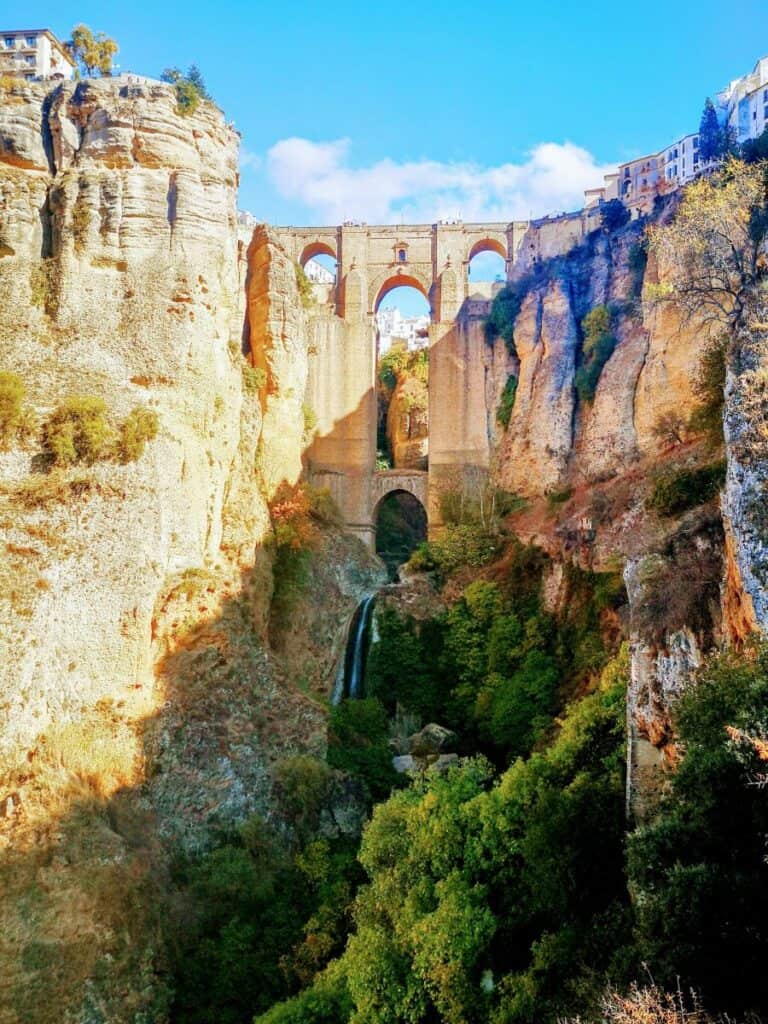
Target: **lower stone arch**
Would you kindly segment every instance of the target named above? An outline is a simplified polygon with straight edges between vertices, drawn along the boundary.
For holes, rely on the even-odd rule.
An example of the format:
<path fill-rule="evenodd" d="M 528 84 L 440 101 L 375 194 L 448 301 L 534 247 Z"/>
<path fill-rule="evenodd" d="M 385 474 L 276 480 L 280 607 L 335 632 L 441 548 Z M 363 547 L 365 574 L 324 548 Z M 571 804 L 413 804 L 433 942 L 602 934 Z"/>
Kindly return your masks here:
<path fill-rule="evenodd" d="M 389 487 L 374 505 L 372 517 L 374 533 L 374 544 L 376 552 L 385 563 L 392 579 L 397 578 L 399 566 L 407 562 L 414 551 L 428 538 L 428 522 L 426 501 L 409 489 L 402 487 Z"/>

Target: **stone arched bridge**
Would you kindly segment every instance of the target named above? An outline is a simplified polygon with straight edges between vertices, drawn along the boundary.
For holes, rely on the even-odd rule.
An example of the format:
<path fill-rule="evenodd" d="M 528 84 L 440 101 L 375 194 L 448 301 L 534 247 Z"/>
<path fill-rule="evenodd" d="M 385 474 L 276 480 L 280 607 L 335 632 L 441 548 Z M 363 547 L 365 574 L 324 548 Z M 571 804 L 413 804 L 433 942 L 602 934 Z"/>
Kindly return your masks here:
<path fill-rule="evenodd" d="M 303 266 L 313 257 L 324 254 L 337 261 L 337 288 L 334 296 L 337 314 L 345 318 L 375 313 L 386 294 L 394 288 L 407 285 L 418 289 L 430 303 L 433 321 L 438 323 L 453 320 L 470 292 L 468 269 L 471 259 L 480 252 L 492 251 L 503 257 L 508 277 L 529 226 L 527 222 L 497 223 L 471 223 L 455 222 L 430 225 L 391 226 L 373 226 L 349 223 L 338 227 L 292 227 L 275 229 L 276 236 L 293 260 Z"/>
<path fill-rule="evenodd" d="M 496 405 L 510 368 L 492 363 L 508 359 L 506 353 L 498 355 L 484 343 L 483 322 L 496 284 L 471 285 L 467 271 L 474 255 L 488 250 L 504 258 L 508 278 L 525 242 L 530 245 L 529 225 L 525 222 L 474 224 L 456 222 L 429 225 L 373 226 L 349 223 L 336 227 L 274 227 L 269 233 L 295 263 L 302 265 L 322 253 L 336 261 L 336 280 L 310 314 L 309 371 L 306 399 L 318 423 L 305 459 L 311 480 L 332 490 L 349 528 L 373 545 L 377 507 L 386 494 L 401 489 L 415 495 L 426 508 L 430 530 L 439 525 L 439 492 L 462 472 L 488 468 Z M 427 472 L 404 470 L 376 472 L 377 418 L 376 378 L 377 354 L 376 310 L 388 292 L 404 284 L 418 289 L 429 301 L 429 451 Z"/>

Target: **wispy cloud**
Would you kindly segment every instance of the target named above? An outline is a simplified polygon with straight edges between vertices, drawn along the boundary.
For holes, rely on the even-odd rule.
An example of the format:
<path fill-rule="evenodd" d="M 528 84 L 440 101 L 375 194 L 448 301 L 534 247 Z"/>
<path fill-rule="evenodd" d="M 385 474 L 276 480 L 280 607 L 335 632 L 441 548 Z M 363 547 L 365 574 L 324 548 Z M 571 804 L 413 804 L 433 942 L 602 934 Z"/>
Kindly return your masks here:
<path fill-rule="evenodd" d="M 600 185 L 604 174 L 616 168 L 599 164 L 587 150 L 568 142 L 562 144 L 549 142 L 538 144 L 522 162 L 486 167 L 471 163 L 448 163 L 428 160 L 402 162 L 386 159 L 361 168 L 351 165 L 349 139 L 320 142 L 295 137 L 278 141 L 266 154 L 266 174 L 282 198 L 301 203 L 316 221 L 332 224 L 355 218 L 372 223 L 390 223 L 402 220 L 421 223 L 456 217 L 471 221 L 523 219 L 582 206 L 584 189 Z"/>
<path fill-rule="evenodd" d="M 256 153 L 249 151 L 245 147 L 241 147 L 239 155 L 239 164 L 241 169 L 246 169 L 256 170 L 262 167 L 264 161 L 262 156 Z"/>

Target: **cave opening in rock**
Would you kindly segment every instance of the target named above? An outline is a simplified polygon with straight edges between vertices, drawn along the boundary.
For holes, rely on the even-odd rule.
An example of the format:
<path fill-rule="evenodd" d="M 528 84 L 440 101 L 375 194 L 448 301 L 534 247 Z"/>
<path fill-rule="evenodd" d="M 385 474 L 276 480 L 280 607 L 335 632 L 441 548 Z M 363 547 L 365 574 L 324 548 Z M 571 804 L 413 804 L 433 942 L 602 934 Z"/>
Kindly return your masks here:
<path fill-rule="evenodd" d="M 377 505 L 374 522 L 376 533 L 376 551 L 385 563 L 392 579 L 396 579 L 398 567 L 407 562 L 411 555 L 427 538 L 427 514 L 422 502 L 407 490 L 396 490 L 385 495 Z"/>

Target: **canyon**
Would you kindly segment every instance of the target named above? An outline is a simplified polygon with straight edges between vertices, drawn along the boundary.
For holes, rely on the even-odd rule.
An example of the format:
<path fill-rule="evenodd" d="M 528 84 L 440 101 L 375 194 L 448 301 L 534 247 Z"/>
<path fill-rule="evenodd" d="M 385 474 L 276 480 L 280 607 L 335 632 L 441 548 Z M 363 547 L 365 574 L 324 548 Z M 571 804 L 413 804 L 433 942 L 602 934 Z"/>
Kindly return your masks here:
<path fill-rule="evenodd" d="M 0 452 L 0 756 L 0 876 L 3 886 L 0 1021 L 103 1023 L 166 1021 L 171 997 L 164 917 L 185 914 L 167 898 L 175 858 L 199 856 L 214 847 L 217 835 L 257 814 L 290 838 L 279 767 L 292 757 L 326 755 L 328 704 L 354 610 L 386 580 L 373 548 L 378 503 L 395 490 L 411 492 L 425 507 L 432 537 L 443 528 L 443 494 L 479 477 L 523 499 L 507 517 L 513 535 L 546 555 L 544 601 L 553 615 L 569 600 L 568 569 L 622 573 L 628 602 L 619 630 L 629 643 L 627 807 L 641 820 L 679 755 L 669 707 L 710 653 L 768 630 L 768 549 L 763 512 L 766 472 L 765 323 L 759 308 L 745 327 L 739 357 L 728 361 L 725 394 L 725 483 L 721 499 L 664 518 L 647 506 L 660 466 L 694 467 L 710 459 L 705 439 L 690 431 L 671 441 L 658 424 L 697 406 L 695 383 L 709 327 L 649 298 L 668 278 L 663 261 L 642 249 L 642 222 L 604 230 L 595 211 L 563 225 L 440 225 L 415 228 L 245 228 L 237 223 L 238 136 L 211 102 L 182 117 L 171 85 L 103 79 L 55 86 L 23 82 L 0 85 L 0 369 L 20 375 L 37 425 L 68 395 L 97 395 L 117 420 L 138 404 L 156 412 L 160 429 L 139 460 L 50 469 L 35 430 Z M 430 298 L 428 464 L 376 471 L 376 307 L 404 277 Z M 311 550 L 291 590 L 279 574 L 281 515 L 300 481 L 332 498 L 340 513 L 314 510 Z M 468 286 L 466 268 L 474 250 L 502 250 L 516 299 L 513 340 L 486 331 L 494 295 Z M 585 317 L 597 307 L 609 309 L 615 346 L 587 403 L 577 396 Z M 323 827 L 331 837 L 359 832 L 356 795 L 339 775 Z M 319 251 L 338 259 L 337 286 L 307 300 L 296 268 Z M 438 600 L 418 583 L 386 598 L 421 614 Z M 510 376 L 517 380 L 507 426 L 496 414 Z M 661 225 L 675 213 L 670 202 L 658 212 Z"/>

